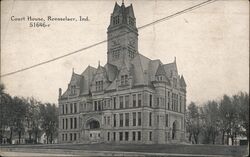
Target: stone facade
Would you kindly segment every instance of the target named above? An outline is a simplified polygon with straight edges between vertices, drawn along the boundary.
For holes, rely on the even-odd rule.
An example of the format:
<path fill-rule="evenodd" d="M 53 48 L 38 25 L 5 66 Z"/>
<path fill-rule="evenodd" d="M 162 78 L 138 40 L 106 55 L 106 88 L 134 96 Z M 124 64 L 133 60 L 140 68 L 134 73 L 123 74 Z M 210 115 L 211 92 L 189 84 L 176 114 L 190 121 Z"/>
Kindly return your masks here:
<path fill-rule="evenodd" d="M 183 77 L 179 75 L 177 70 L 176 61 L 168 64 L 164 64 L 159 60 L 152 60 L 144 56 L 138 52 L 138 32 L 132 5 L 126 7 L 123 3 L 119 6 L 116 2 L 110 21 L 108 29 L 108 39 L 107 62 L 104 66 L 100 65 L 96 68 L 88 66 L 82 74 L 76 74 L 73 70 L 71 79 L 67 89 L 64 93 L 59 88 L 59 107 L 60 111 L 59 120 L 59 143 L 127 143 L 162 144 L 167 143 L 180 142 L 185 139 L 185 127 L 184 123 L 186 102 L 186 84 Z"/>

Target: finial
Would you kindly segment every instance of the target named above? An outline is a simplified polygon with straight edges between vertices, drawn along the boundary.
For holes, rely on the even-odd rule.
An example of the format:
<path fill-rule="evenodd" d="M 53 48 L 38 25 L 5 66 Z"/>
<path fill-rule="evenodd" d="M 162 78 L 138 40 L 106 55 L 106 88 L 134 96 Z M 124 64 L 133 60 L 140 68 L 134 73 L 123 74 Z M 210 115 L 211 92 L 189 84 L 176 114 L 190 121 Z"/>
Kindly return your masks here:
<path fill-rule="evenodd" d="M 176 62 L 176 55 L 174 58 L 174 62 Z"/>
<path fill-rule="evenodd" d="M 122 0 L 122 4 L 124 5 L 124 0 Z"/>
<path fill-rule="evenodd" d="M 100 59 L 98 62 L 98 66 L 100 66 Z"/>
<path fill-rule="evenodd" d="M 74 68 L 72 68 L 72 73 L 74 73 Z"/>

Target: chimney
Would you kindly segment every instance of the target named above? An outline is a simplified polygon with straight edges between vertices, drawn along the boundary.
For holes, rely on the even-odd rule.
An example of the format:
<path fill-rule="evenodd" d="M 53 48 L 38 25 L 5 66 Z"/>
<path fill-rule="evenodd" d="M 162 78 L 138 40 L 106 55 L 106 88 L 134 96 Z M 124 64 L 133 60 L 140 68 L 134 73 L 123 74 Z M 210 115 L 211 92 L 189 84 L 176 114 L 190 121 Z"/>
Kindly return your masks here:
<path fill-rule="evenodd" d="M 59 89 L 59 98 L 60 98 L 62 93 L 62 89 L 60 87 Z"/>

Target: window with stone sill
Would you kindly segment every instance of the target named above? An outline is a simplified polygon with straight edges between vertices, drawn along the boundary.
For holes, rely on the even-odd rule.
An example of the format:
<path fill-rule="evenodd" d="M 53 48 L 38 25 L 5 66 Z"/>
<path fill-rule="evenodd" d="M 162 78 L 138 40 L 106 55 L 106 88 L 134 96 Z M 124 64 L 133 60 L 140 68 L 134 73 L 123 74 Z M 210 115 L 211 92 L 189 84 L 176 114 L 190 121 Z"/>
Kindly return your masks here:
<path fill-rule="evenodd" d="M 121 85 L 128 85 L 128 75 L 122 75 L 121 78 Z"/>
<path fill-rule="evenodd" d="M 103 89 L 103 81 L 96 81 L 96 91 L 102 91 Z"/>

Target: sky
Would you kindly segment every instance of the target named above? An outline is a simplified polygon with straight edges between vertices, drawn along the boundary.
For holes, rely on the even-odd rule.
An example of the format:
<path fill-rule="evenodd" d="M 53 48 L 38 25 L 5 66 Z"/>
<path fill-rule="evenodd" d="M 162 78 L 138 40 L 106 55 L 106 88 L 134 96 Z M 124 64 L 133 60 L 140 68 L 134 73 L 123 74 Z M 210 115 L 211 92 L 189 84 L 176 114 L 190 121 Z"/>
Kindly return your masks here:
<path fill-rule="evenodd" d="M 146 28 L 139 31 L 139 53 L 152 59 L 159 59 L 164 63 L 169 63 L 174 61 L 174 57 L 176 57 L 178 70 L 179 74 L 184 76 L 187 86 L 187 104 L 191 101 L 201 104 L 209 100 L 218 100 L 225 94 L 231 95 L 241 91 L 249 92 L 249 2 L 246 0 L 220 0 L 192 11 Z M 23 1 L 9 1 L 5 0 L 1 2 L 1 73 L 3 74 L 18 70 L 71 52 L 77 50 L 106 39 L 106 34 L 112 12 L 116 1 L 110 0 L 83 0 L 67 1 L 69 0 Z M 57 103 L 58 97 L 58 89 L 61 87 L 64 93 L 70 80 L 73 67 L 75 72 L 79 74 L 83 72 L 88 65 L 97 67 L 99 60 L 101 65 L 106 64 L 107 50 L 107 42 L 95 47 L 67 57 L 32 69 L 1 78 L 1 81 L 5 84 L 6 92 L 14 96 L 34 97 L 43 102 L 48 102 Z M 125 0 L 126 7 L 132 3 L 136 18 L 136 26 L 141 26 L 172 14 L 197 4 L 204 1 L 196 0 L 180 0 L 176 1 L 168 0 L 142 0 L 138 1 L 132 0 Z M 12 16 L 21 18 L 29 16 L 41 18 L 46 18 L 47 16 L 58 17 L 88 17 L 89 21 L 65 22 L 45 22 L 51 26 L 43 28 L 39 28 L 29 27 L 31 21 L 11 21 Z M 117 4 L 121 4 L 121 0 L 117 0 Z"/>

